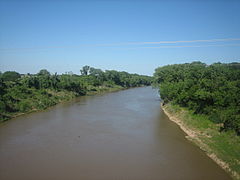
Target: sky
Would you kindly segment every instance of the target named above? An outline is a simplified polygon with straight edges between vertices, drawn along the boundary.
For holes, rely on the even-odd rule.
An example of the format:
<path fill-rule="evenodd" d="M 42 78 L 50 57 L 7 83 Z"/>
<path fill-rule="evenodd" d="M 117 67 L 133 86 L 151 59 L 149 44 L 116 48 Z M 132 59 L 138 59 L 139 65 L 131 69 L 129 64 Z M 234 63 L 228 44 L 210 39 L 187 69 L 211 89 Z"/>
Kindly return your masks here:
<path fill-rule="evenodd" d="M 231 62 L 240 62 L 240 1 L 236 0 L 155 0 L 124 0 L 120 1 L 114 0 L 90 0 L 86 1 L 68 0 L 24 0 L 20 1 L 14 0 L 0 0 L 0 71 L 3 72 L 11 70 L 21 73 L 36 73 L 41 69 L 47 69 L 52 73 L 56 72 L 63 73 L 72 71 L 73 73 L 80 74 L 80 70 L 82 66 L 87 65 L 105 70 L 110 69 L 148 75 L 152 75 L 155 68 L 169 64 L 188 63 L 194 61 L 201 61 L 208 64 L 216 62 L 228 63 Z"/>

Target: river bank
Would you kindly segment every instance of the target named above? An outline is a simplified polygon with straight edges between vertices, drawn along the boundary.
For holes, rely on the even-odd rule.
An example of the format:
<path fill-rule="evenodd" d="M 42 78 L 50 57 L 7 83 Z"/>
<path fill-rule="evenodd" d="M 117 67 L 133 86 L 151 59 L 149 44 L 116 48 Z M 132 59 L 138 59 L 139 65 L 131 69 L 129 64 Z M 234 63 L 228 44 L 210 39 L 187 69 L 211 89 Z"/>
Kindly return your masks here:
<path fill-rule="evenodd" d="M 178 106 L 169 103 L 161 106 L 163 110 L 169 118 L 170 120 L 174 122 L 187 134 L 186 138 L 193 142 L 198 146 L 212 159 L 221 167 L 231 175 L 235 179 L 240 179 L 240 138 L 232 132 L 219 132 L 220 126 L 212 123 L 206 116 L 199 115 L 195 115 L 191 112 Z"/>
<path fill-rule="evenodd" d="M 48 89 L 43 93 L 37 93 L 36 91 L 34 96 L 30 98 L 31 97 L 26 98 L 26 102 L 25 106 L 22 107 L 22 112 L 15 112 L 4 114 L 0 114 L 0 123 L 1 123 L 23 115 L 31 113 L 36 112 L 42 111 L 52 107 L 60 103 L 63 103 L 71 100 L 77 97 L 82 96 L 70 91 L 55 91 Z M 88 96 L 100 94 L 122 90 L 127 88 L 120 86 L 115 85 L 115 86 L 110 87 L 104 86 L 94 87 L 94 89 L 93 90 L 89 89 L 84 96 Z"/>

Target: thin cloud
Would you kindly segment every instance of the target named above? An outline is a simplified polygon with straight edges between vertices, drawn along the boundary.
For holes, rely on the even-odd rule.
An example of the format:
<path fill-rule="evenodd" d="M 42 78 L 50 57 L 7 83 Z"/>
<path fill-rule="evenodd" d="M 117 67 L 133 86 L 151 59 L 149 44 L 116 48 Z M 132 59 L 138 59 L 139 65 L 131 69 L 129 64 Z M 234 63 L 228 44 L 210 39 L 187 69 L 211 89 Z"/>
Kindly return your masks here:
<path fill-rule="evenodd" d="M 167 41 L 151 42 L 143 42 L 129 43 L 132 44 L 137 44 L 135 45 L 140 44 L 170 44 L 185 43 L 190 43 L 205 42 L 217 42 L 232 41 L 239 41 L 240 39 L 240 38 L 227 38 L 223 39 L 216 39 L 200 40 L 189 40 L 173 41 Z"/>
<path fill-rule="evenodd" d="M 215 39 L 199 40 L 187 40 L 171 41 L 165 41 L 149 42 L 128 42 L 122 43 L 106 44 L 94 44 L 97 46 L 115 46 L 132 45 L 138 45 L 155 44 L 169 44 L 186 43 L 190 43 L 207 42 L 218 42 L 235 41 L 240 41 L 240 38 L 227 38 L 223 39 Z"/>
<path fill-rule="evenodd" d="M 236 46 L 240 46 L 240 44 L 227 44 L 223 45 L 197 45 L 181 46 L 165 46 L 149 47 L 144 47 L 128 48 L 129 49 L 151 49 L 166 48 L 178 48 L 193 47 L 221 47 Z"/>
<path fill-rule="evenodd" d="M 166 41 L 146 42 L 127 42 L 119 43 L 99 44 L 81 44 L 73 46 L 52 46 L 38 47 L 34 47 L 14 48 L 0 48 L 0 51 L 10 51 L 29 50 L 33 50 L 52 49 L 73 48 L 90 47 L 112 47 L 123 46 L 142 45 L 147 45 L 166 44 L 172 44 L 191 43 L 202 43 L 223 42 L 240 41 L 240 38 L 225 38 L 223 39 L 217 39 L 197 40 L 188 40 L 170 41 Z M 197 45 L 191 46 L 193 45 L 174 46 L 146 47 L 138 47 L 132 49 L 145 48 L 167 48 L 186 47 L 202 47 L 221 46 L 231 46 L 233 45 L 229 45 L 225 44 L 227 45 Z"/>

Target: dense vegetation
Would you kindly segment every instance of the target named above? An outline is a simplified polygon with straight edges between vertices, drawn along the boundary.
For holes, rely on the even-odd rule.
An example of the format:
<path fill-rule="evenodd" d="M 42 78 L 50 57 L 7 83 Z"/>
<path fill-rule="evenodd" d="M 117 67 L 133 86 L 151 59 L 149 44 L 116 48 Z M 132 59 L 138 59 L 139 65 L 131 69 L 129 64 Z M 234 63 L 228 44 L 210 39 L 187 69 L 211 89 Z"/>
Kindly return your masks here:
<path fill-rule="evenodd" d="M 59 75 L 57 73 L 53 74 L 44 69 L 39 71 L 37 74 L 22 74 L 12 71 L 8 71 L 0 74 L 0 121 L 4 121 L 22 113 L 34 111 L 47 108 L 48 107 L 56 104 L 61 101 L 70 99 L 74 97 L 101 91 L 114 90 L 125 88 L 147 85 L 151 85 L 151 77 L 135 74 L 130 74 L 126 72 L 120 72 L 113 70 L 108 70 L 104 71 L 87 66 L 84 66 L 80 71 L 82 75 L 77 75 L 70 72 L 65 74 Z"/>
<path fill-rule="evenodd" d="M 199 62 L 192 62 L 194 63 L 178 64 L 165 66 L 157 68 L 154 73 L 155 83 L 159 86 L 161 97 L 165 103 L 171 102 L 191 110 L 196 114 L 201 114 L 205 115 L 213 122 L 220 125 L 220 131 L 226 131 L 231 130 L 236 132 L 237 135 L 240 135 L 240 63 L 230 63 L 228 64 L 216 63 L 209 65 Z"/>

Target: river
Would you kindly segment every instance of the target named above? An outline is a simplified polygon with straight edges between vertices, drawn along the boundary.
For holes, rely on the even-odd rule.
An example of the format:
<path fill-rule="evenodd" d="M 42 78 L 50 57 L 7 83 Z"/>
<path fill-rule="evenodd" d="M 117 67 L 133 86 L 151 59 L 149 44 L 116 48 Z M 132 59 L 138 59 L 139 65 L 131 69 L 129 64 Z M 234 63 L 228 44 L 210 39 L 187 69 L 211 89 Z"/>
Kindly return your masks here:
<path fill-rule="evenodd" d="M 100 95 L 80 97 L 70 102 L 60 104 L 42 112 L 27 114 L 4 123 L 0 127 L 0 179 L 3 180 L 161 180 L 188 179 L 197 180 L 230 179 L 229 175 L 227 174 L 202 151 L 185 138 L 185 133 L 164 114 L 160 107 L 160 102 L 157 91 L 149 87 L 141 87 Z"/>

